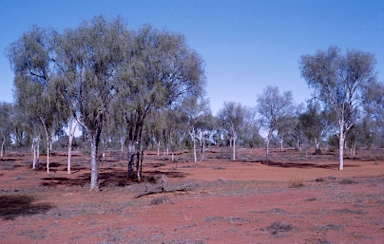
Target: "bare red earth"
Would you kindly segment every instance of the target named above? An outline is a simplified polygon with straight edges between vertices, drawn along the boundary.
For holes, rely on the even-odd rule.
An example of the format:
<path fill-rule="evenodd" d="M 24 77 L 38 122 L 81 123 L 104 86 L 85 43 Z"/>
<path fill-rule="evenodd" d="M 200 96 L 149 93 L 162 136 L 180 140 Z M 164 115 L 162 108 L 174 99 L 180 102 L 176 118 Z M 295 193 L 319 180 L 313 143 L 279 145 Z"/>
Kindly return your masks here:
<path fill-rule="evenodd" d="M 125 181 L 126 161 L 117 153 L 107 153 L 100 163 L 100 192 L 89 192 L 89 158 L 78 153 L 73 158 L 73 175 L 66 174 L 66 158 L 64 153 L 57 153 L 51 157 L 51 173 L 47 174 L 44 169 L 35 172 L 31 168 L 32 157 L 9 153 L 0 164 L 0 243 L 384 243 L 384 157 L 382 151 L 360 150 L 354 158 L 346 158 L 344 171 L 337 171 L 337 157 L 331 153 L 320 155 L 305 154 L 293 150 L 273 151 L 270 165 L 260 163 L 265 153 L 260 149 L 239 149 L 238 161 L 228 161 L 229 151 L 216 149 L 205 152 L 204 159 L 197 164 L 190 161 L 190 152 L 181 152 L 177 157 L 177 163 L 169 161 L 170 156 L 158 155 L 153 152 L 147 154 L 144 163 L 145 181 L 139 184 Z M 39 159 L 43 165 L 45 157 Z"/>

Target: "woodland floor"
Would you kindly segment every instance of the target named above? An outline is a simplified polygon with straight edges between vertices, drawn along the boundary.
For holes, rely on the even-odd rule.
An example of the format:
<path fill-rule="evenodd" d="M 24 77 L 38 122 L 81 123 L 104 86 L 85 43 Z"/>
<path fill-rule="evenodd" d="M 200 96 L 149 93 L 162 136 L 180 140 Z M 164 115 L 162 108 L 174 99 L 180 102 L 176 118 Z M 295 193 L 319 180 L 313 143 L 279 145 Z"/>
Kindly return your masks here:
<path fill-rule="evenodd" d="M 126 161 L 117 153 L 107 153 L 100 163 L 100 192 L 89 192 L 90 170 L 89 157 L 75 152 L 71 176 L 66 173 L 66 154 L 55 152 L 51 158 L 51 173 L 47 174 L 43 168 L 36 172 L 31 169 L 32 156 L 8 152 L 0 165 L 0 243 L 322 243 L 384 243 L 384 151 L 360 150 L 353 159 L 346 156 L 344 171 L 337 171 L 337 156 L 331 153 L 321 155 L 305 154 L 293 150 L 271 151 L 271 165 L 261 164 L 265 152 L 260 149 L 242 149 L 238 151 L 238 161 L 228 160 L 229 151 L 221 149 L 213 149 L 206 152 L 202 161 L 197 164 L 192 162 L 190 153 L 185 151 L 176 156 L 177 163 L 170 161 L 170 156 L 158 155 L 154 152 L 147 152 L 144 163 L 145 182 L 139 184 L 125 181 Z M 162 187 L 166 191 L 141 197 L 137 196 L 151 192 L 161 191 Z M 45 157 L 40 157 L 40 163 L 44 164 Z"/>

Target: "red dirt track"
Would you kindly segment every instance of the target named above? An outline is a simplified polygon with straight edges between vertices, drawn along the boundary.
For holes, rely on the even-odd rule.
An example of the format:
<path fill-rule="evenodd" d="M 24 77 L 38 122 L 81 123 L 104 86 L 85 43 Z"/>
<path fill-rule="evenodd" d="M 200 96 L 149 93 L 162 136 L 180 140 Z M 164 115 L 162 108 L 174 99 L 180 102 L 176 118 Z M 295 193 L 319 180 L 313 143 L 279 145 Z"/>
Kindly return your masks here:
<path fill-rule="evenodd" d="M 56 153 L 51 158 L 51 173 L 47 174 L 43 168 L 36 172 L 31 169 L 32 156 L 28 155 L 22 156 L 8 152 L 0 165 L 0 243 L 323 243 L 384 243 L 384 151 L 360 150 L 354 158 L 345 157 L 344 171 L 337 171 L 337 156 L 330 154 L 316 155 L 301 153 L 293 150 L 271 151 L 271 164 L 261 164 L 265 152 L 260 149 L 240 149 L 238 155 L 238 161 L 229 161 L 226 150 L 215 149 L 206 152 L 203 160 L 196 164 L 191 161 L 190 153 L 185 151 L 177 155 L 177 163 L 169 161 L 170 157 L 149 152 L 145 157 L 143 175 L 146 179 L 141 183 L 127 182 L 125 178 L 126 162 L 120 154 L 108 152 L 100 164 L 100 192 L 89 192 L 90 171 L 89 158 L 78 153 L 73 157 L 73 174 L 68 175 L 66 171 L 66 157 L 64 153 Z M 40 157 L 40 163 L 44 164 L 45 157 Z"/>

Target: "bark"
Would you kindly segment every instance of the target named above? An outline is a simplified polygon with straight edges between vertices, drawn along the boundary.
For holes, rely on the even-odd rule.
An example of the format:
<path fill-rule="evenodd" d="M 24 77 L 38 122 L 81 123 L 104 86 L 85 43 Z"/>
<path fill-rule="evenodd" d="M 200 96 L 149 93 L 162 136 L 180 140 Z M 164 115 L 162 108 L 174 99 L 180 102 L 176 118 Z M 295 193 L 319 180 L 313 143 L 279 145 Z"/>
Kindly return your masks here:
<path fill-rule="evenodd" d="M 78 125 L 77 121 L 76 121 L 72 119 L 69 122 L 68 135 L 69 133 L 68 140 L 68 156 L 67 169 L 67 173 L 70 174 L 71 174 L 71 162 L 72 148 L 72 144 L 73 140 L 77 125 Z"/>
<path fill-rule="evenodd" d="M 193 144 L 193 148 L 194 162 L 197 163 L 197 159 L 196 148 L 196 140 L 194 132 L 194 130 L 193 130 L 189 132 L 189 134 L 191 137 Z"/>
<path fill-rule="evenodd" d="M 344 122 L 343 119 L 340 123 L 339 121 L 339 130 L 340 128 L 339 135 L 339 165 L 338 169 L 341 170 L 343 170 L 343 159 L 344 149 L 345 135 L 343 130 L 344 126 Z"/>
<path fill-rule="evenodd" d="M 134 144 L 132 141 L 129 141 L 128 146 L 128 167 L 127 178 L 132 179 L 134 179 L 134 160 L 136 153 L 134 152 L 136 152 Z"/>
<path fill-rule="evenodd" d="M 46 164 L 47 172 L 48 174 L 50 171 L 50 154 L 51 142 L 50 144 L 51 139 L 48 132 L 48 129 L 43 118 L 41 116 L 40 119 L 42 123 L 44 130 L 46 138 L 46 152 L 47 160 Z"/>
<path fill-rule="evenodd" d="M 4 144 L 5 146 L 5 140 L 7 139 L 3 138 L 1 146 L 0 159 L 3 160 L 4 152 L 5 148 L 4 150 L 5 147 Z"/>
<path fill-rule="evenodd" d="M 39 168 L 39 146 L 40 140 L 37 136 L 36 138 L 34 138 L 32 143 L 33 159 L 33 163 L 32 167 L 35 171 L 36 170 Z"/>
<path fill-rule="evenodd" d="M 320 142 L 316 137 L 315 140 L 315 145 L 317 150 L 319 150 L 320 146 Z"/>
<path fill-rule="evenodd" d="M 95 190 L 93 191 L 98 191 L 99 189 L 98 179 L 99 167 L 98 156 L 97 158 L 98 150 L 98 146 L 100 139 L 100 134 L 101 130 L 97 130 L 99 131 L 94 132 L 90 135 L 91 137 L 91 176 L 90 191 Z"/>
<path fill-rule="evenodd" d="M 269 148 L 270 138 L 267 138 L 266 143 L 266 162 L 268 165 L 269 161 Z"/>
<path fill-rule="evenodd" d="M 233 139 L 233 155 L 232 160 L 235 161 L 236 159 L 236 134 Z"/>

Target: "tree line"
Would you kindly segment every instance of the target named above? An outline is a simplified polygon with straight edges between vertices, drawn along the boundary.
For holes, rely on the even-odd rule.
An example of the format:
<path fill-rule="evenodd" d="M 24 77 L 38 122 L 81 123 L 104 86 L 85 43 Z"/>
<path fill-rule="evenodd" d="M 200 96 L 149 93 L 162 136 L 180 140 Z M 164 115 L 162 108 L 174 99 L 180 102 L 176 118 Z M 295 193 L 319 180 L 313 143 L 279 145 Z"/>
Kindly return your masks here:
<path fill-rule="evenodd" d="M 33 169 L 39 169 L 39 154 L 43 148 L 47 156 L 46 168 L 49 173 L 49 158 L 53 143 L 66 134 L 68 154 L 68 173 L 71 173 L 71 153 L 75 138 L 75 130 L 79 128 L 90 145 L 91 165 L 91 190 L 98 190 L 99 155 L 100 147 L 114 146 L 127 153 L 127 177 L 140 181 L 142 177 L 142 166 L 145 149 L 167 150 L 173 156 L 176 150 L 187 147 L 192 150 L 195 163 L 207 145 L 228 146 L 232 148 L 231 159 L 236 160 L 236 147 L 258 147 L 265 146 L 267 163 L 270 143 L 274 141 L 302 150 L 303 146 L 314 146 L 320 153 L 320 146 L 337 145 L 339 150 L 339 170 L 343 169 L 343 150 L 347 147 L 354 149 L 359 146 L 384 146 L 383 106 L 384 85 L 376 80 L 374 55 L 357 50 L 350 50 L 343 54 L 338 47 L 330 47 L 326 50 L 318 50 L 314 55 L 303 55 L 299 61 L 299 68 L 313 94 L 307 104 L 295 104 L 291 91 L 280 92 L 277 86 L 267 86 L 255 99 L 255 107 L 247 107 L 232 101 L 226 102 L 216 116 L 212 115 L 205 91 L 206 80 L 203 59 L 196 51 L 190 48 L 182 34 L 156 29 L 148 24 L 136 30 L 130 30 L 120 17 L 109 20 L 100 15 L 88 21 L 84 21 L 77 27 L 61 31 L 34 26 L 5 50 L 14 73 L 14 104 L 1 103 L 0 111 L 1 158 L 7 144 L 18 148 L 33 147 Z"/>

